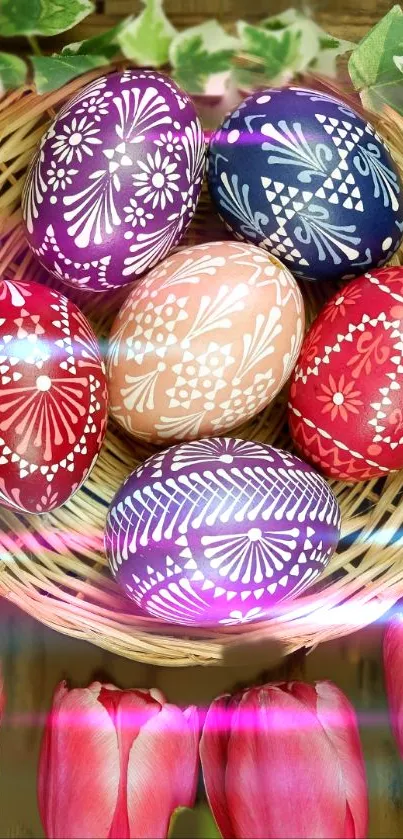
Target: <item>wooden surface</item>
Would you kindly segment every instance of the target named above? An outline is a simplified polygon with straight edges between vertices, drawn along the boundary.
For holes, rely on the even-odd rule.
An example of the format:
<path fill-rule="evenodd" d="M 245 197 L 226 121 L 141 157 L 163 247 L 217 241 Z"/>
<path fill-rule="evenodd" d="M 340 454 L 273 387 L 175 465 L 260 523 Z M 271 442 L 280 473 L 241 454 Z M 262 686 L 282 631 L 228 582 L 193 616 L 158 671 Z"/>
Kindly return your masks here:
<path fill-rule="evenodd" d="M 175 27 L 181 28 L 198 24 L 208 18 L 218 18 L 222 24 L 231 25 L 231 20 L 246 19 L 253 22 L 292 6 L 309 11 L 326 29 L 329 33 L 355 41 L 360 40 L 377 20 L 394 5 L 386 0 L 361 0 L 358 6 L 354 0 L 297 0 L 276 0 L 272 3 L 267 0 L 191 0 L 165 0 L 164 5 L 167 14 Z M 95 13 L 89 16 L 76 27 L 63 35 L 50 39 L 42 39 L 41 48 L 47 51 L 56 51 L 64 44 L 82 40 L 91 36 L 98 34 L 117 23 L 122 17 L 139 13 L 142 7 L 141 0 L 97 0 Z M 24 40 L 0 39 L 0 48 L 9 50 L 14 47 L 17 51 L 31 51 Z"/>
<path fill-rule="evenodd" d="M 304 680 L 333 679 L 353 702 L 359 715 L 370 789 L 371 839 L 396 839 L 403 836 L 403 765 L 398 757 L 387 719 L 380 653 L 382 627 L 374 627 L 340 642 L 323 645 L 309 655 L 286 659 L 279 667 L 270 666 L 271 651 L 261 648 L 252 653 L 248 666 L 177 670 L 134 664 L 82 642 L 67 638 L 45 628 L 4 602 L 2 608 L 2 645 L 1 652 L 7 696 L 7 713 L 0 735 L 0 837 L 42 837 L 42 833 L 36 803 L 36 767 L 44 715 L 50 704 L 53 690 L 60 679 L 67 678 L 72 686 L 84 686 L 95 677 L 114 682 L 122 687 L 160 687 L 171 701 L 181 704 L 195 703 L 204 706 L 217 694 L 257 681 L 295 678 Z M 183 814 L 176 827 L 176 835 L 188 839 L 205 839 L 205 814 L 200 803 L 195 814 Z"/>

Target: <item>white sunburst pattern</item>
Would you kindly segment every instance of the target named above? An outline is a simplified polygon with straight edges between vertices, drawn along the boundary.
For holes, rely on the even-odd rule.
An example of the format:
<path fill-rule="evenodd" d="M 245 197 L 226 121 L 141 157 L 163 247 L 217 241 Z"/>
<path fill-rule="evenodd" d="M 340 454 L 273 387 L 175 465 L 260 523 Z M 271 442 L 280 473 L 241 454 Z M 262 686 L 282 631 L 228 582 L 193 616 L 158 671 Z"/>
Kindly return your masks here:
<path fill-rule="evenodd" d="M 167 289 L 184 283 L 197 286 L 205 276 L 213 277 L 217 274 L 217 270 L 224 266 L 225 260 L 221 257 L 214 256 L 210 253 L 206 253 L 196 259 L 190 257 L 181 265 L 176 270 L 172 270 L 173 260 L 166 260 L 163 264 L 159 266 L 146 278 L 145 283 L 147 289 L 151 289 L 155 285 L 160 289 Z"/>
<path fill-rule="evenodd" d="M 197 121 L 192 121 L 189 125 L 185 127 L 185 132 L 182 138 L 182 141 L 186 156 L 187 161 L 186 174 L 190 188 L 193 190 L 195 184 L 199 183 L 203 175 L 203 171 L 206 157 L 204 139 L 201 123 L 198 119 Z"/>
<path fill-rule="evenodd" d="M 64 219 L 70 223 L 67 231 L 70 236 L 74 237 L 75 244 L 81 249 L 86 248 L 92 241 L 96 244 L 102 244 L 106 238 L 112 234 L 115 228 L 122 223 L 115 204 L 115 193 L 120 190 L 120 183 L 118 175 L 107 170 L 98 170 L 89 176 L 90 184 L 79 193 L 67 196 L 63 199 L 65 207 L 73 208 L 64 212 Z"/>
<path fill-rule="evenodd" d="M 155 406 L 154 401 L 156 388 L 159 375 L 165 371 L 167 365 L 160 360 L 156 369 L 145 375 L 134 376 L 126 375 L 125 380 L 127 387 L 121 389 L 121 394 L 126 408 L 130 411 L 135 407 L 138 412 L 142 413 L 146 410 L 153 410 Z"/>
<path fill-rule="evenodd" d="M 5 301 L 10 302 L 12 306 L 16 307 L 18 309 L 23 307 L 26 300 L 32 296 L 32 292 L 25 283 L 3 279 L 0 282 L 0 302 Z"/>
<path fill-rule="evenodd" d="M 354 165 L 362 176 L 372 178 L 374 195 L 375 200 L 381 196 L 384 207 L 391 206 L 394 211 L 397 211 L 399 207 L 399 197 L 400 189 L 398 177 L 383 161 L 380 146 L 374 143 L 368 142 L 366 146 L 362 145 L 358 148 L 353 160 Z"/>
<path fill-rule="evenodd" d="M 167 224 L 161 228 L 150 232 L 138 233 L 135 243 L 129 247 L 130 255 L 124 259 L 124 268 L 122 272 L 123 276 L 130 276 L 133 274 L 140 274 L 149 269 L 165 257 L 180 239 L 183 228 L 184 220 L 184 215 L 179 219 L 179 213 L 172 213 L 167 218 Z"/>
<path fill-rule="evenodd" d="M 31 387 L 25 384 L 21 387 L 10 386 L 3 387 L 0 408 L 0 432 L 7 432 L 12 426 L 18 436 L 16 451 L 19 455 L 26 455 L 31 447 L 41 450 L 44 461 L 58 460 L 54 450 L 66 442 L 73 444 L 78 436 L 77 427 L 84 426 L 87 409 L 84 404 L 84 395 L 88 387 L 88 378 L 67 379 L 56 377 L 52 379 L 42 372 Z"/>
<path fill-rule="evenodd" d="M 222 577 L 228 577 L 231 582 L 254 583 L 258 584 L 273 577 L 274 573 L 282 570 L 285 563 L 290 561 L 297 546 L 297 538 L 300 532 L 298 527 L 278 531 L 264 530 L 258 527 L 251 527 L 247 532 L 221 535 L 208 535 L 202 536 L 201 542 L 204 548 L 205 557 L 210 563 L 212 569 L 217 570 Z"/>
<path fill-rule="evenodd" d="M 280 308 L 276 306 L 272 306 L 266 316 L 260 313 L 256 316 L 253 331 L 252 333 L 247 332 L 243 338 L 243 354 L 239 366 L 234 384 L 240 384 L 240 380 L 254 367 L 265 358 L 267 358 L 275 352 L 275 341 L 283 330 L 282 319 L 282 312 Z"/>
<path fill-rule="evenodd" d="M 206 294 L 201 297 L 197 312 L 195 315 L 194 320 L 186 335 L 186 340 L 189 346 L 191 341 L 211 331 L 216 330 L 231 329 L 233 326 L 231 315 L 244 311 L 245 303 L 249 291 L 246 283 L 238 283 L 235 287 L 230 285 L 220 285 L 211 296 Z"/>
<path fill-rule="evenodd" d="M 104 362 L 102 361 L 100 347 L 97 339 L 88 321 L 81 311 L 78 310 L 73 312 L 71 317 L 72 325 L 75 329 L 76 333 L 75 340 L 75 345 L 76 349 L 80 349 L 80 355 L 77 361 L 77 367 L 81 369 L 84 368 L 92 368 L 98 372 L 100 363 L 103 373 L 105 368 Z"/>
<path fill-rule="evenodd" d="M 252 440 L 237 440 L 231 437 L 211 437 L 211 438 L 182 444 L 174 453 L 171 468 L 173 473 L 198 464 L 218 463 L 216 462 L 232 464 L 234 459 L 257 460 L 273 463 L 274 459 L 268 450 L 267 446 L 260 446 Z"/>
<path fill-rule="evenodd" d="M 253 441 L 238 440 L 233 438 L 211 438 L 181 445 L 174 453 L 171 467 L 173 472 L 199 464 L 217 463 L 232 464 L 234 459 L 257 460 L 273 463 L 274 459 L 268 450 L 267 446 L 261 446 Z"/>
<path fill-rule="evenodd" d="M 123 338 L 127 329 L 128 324 L 133 323 L 135 316 L 135 307 L 133 306 L 128 313 L 129 306 L 131 305 L 128 297 L 119 312 L 116 319 L 112 334 L 109 338 L 107 357 L 107 367 L 110 376 L 113 367 L 117 367 L 120 359 L 126 359 L 128 347 L 127 341 L 123 342 Z"/>
<path fill-rule="evenodd" d="M 119 123 L 116 127 L 116 134 L 123 140 L 129 143 L 139 143 L 143 141 L 146 134 L 159 126 L 173 124 L 169 106 L 166 100 L 154 86 L 150 85 L 143 92 L 139 87 L 135 86 L 130 89 L 123 89 L 120 95 L 113 97 L 113 102 L 118 112 L 119 118 Z"/>

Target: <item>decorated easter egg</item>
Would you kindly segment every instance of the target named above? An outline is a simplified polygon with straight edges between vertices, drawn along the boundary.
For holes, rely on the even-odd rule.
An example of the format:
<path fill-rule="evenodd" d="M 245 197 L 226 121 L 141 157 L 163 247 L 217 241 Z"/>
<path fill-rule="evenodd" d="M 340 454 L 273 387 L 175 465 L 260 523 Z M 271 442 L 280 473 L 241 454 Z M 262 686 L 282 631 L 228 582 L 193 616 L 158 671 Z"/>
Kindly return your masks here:
<path fill-rule="evenodd" d="M 212 139 L 209 152 L 208 173 L 210 192 L 221 216 L 237 237 L 262 245 L 283 261 L 296 276 L 311 280 L 356 277 L 370 267 L 384 264 L 400 245 L 403 228 L 403 187 L 396 167 L 382 140 L 371 125 L 340 100 L 318 91 L 292 87 L 257 92 L 245 100 L 223 123 Z"/>
<path fill-rule="evenodd" d="M 43 513 L 60 506 L 76 491 L 90 472 L 99 453 L 106 429 L 107 413 L 107 394 L 105 370 L 95 335 L 86 319 L 77 307 L 57 291 L 35 283 L 0 281 L 0 504 L 17 511 Z"/>
<path fill-rule="evenodd" d="M 340 511 L 336 500 L 325 480 L 299 458 L 265 444 L 229 438 L 208 438 L 175 446 L 150 458 L 133 472 L 116 494 L 108 512 L 105 540 L 107 554 L 112 572 L 126 593 L 142 610 L 161 620 L 185 625 L 234 624 L 264 618 L 278 601 L 300 594 L 324 569 L 337 545 L 340 529 Z"/>
<path fill-rule="evenodd" d="M 170 257 L 136 284 L 121 309 L 112 328 L 108 353 L 108 377 L 111 411 L 115 419 L 128 431 L 143 440 L 164 444 L 222 432 L 255 415 L 271 401 L 291 374 L 303 340 L 304 314 L 301 292 L 291 274 L 279 261 L 252 245 L 229 241 L 205 244 L 182 250 Z"/>
<path fill-rule="evenodd" d="M 289 419 L 292 436 L 301 454 L 328 476 L 352 482 L 384 475 L 391 471 L 403 468 L 403 267 L 387 268 L 369 272 L 351 282 L 334 296 L 320 313 L 305 339 L 292 382 L 290 394 Z"/>
<path fill-rule="evenodd" d="M 201 188 L 205 155 L 204 136 L 192 102 L 171 79 L 157 72 L 130 69 L 96 79 L 65 105 L 43 137 L 28 174 L 23 196 L 23 214 L 28 242 L 42 264 L 53 274 L 68 284 L 96 292 L 130 283 L 165 256 L 180 241 L 194 214 Z"/>

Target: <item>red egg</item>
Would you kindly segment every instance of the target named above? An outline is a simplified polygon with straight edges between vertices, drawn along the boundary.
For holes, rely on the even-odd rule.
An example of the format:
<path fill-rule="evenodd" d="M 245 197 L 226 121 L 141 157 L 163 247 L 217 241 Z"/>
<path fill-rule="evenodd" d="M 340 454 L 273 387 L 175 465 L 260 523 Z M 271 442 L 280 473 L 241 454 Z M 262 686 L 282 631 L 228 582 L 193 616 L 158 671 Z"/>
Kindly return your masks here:
<path fill-rule="evenodd" d="M 57 291 L 35 283 L 0 281 L 0 504 L 18 511 L 43 513 L 60 506 L 76 491 L 88 475 L 96 460 L 106 431 L 107 413 L 107 393 L 105 371 L 96 337 L 85 317 L 75 305 Z"/>
<path fill-rule="evenodd" d="M 390 267 L 370 272 L 351 282 L 332 299 L 319 314 L 305 338 L 291 384 L 289 411 L 289 421 L 292 437 L 300 453 L 327 476 L 351 482 L 370 479 L 403 468 L 403 267 Z"/>

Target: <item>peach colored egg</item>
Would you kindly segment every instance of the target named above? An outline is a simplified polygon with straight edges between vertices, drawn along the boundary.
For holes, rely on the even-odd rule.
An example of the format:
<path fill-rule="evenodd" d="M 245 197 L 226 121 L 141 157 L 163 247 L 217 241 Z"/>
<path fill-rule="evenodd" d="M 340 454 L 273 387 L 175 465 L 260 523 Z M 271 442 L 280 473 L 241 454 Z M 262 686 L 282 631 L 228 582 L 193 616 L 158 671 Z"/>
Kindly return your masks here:
<path fill-rule="evenodd" d="M 261 411 L 276 395 L 290 376 L 300 351 L 304 329 L 304 311 L 301 293 L 292 275 L 276 258 L 252 245 L 230 241 L 203 244 L 182 250 L 171 256 L 137 283 L 123 305 L 112 327 L 108 352 L 108 372 L 111 412 L 115 419 L 128 431 L 142 440 L 163 444 L 223 433 Z"/>

